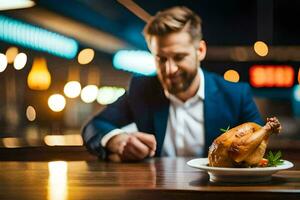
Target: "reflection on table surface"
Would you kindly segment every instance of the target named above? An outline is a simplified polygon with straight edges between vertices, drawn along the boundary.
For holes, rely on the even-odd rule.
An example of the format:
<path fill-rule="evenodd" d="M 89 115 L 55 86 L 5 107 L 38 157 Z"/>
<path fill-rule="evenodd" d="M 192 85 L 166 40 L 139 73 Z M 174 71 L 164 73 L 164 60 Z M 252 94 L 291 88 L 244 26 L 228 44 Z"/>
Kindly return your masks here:
<path fill-rule="evenodd" d="M 137 163 L 115 163 L 96 161 L 72 161 L 34 162 L 0 162 L 0 199 L 45 199 L 54 200 L 77 199 L 164 199 L 168 198 L 175 199 L 180 199 L 184 198 L 193 199 L 199 199 L 202 195 L 206 198 L 212 199 L 237 197 L 245 199 L 249 199 L 253 198 L 258 199 L 278 199 L 282 198 L 293 199 L 300 199 L 300 163 L 295 161 L 295 167 L 289 170 L 285 170 L 277 173 L 272 177 L 272 181 L 266 183 L 237 185 L 229 184 L 217 184 L 209 182 L 208 174 L 199 170 L 187 166 L 186 162 L 193 158 L 156 158 Z"/>

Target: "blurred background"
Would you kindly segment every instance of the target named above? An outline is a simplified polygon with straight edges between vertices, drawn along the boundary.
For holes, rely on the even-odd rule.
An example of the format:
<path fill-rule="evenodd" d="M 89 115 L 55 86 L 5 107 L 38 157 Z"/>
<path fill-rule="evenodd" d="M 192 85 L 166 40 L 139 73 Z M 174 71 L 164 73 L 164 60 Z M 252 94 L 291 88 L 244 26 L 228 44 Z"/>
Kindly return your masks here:
<path fill-rule="evenodd" d="M 154 61 L 148 50 L 142 34 L 145 22 L 158 11 L 176 5 L 184 5 L 195 11 L 202 17 L 204 38 L 208 46 L 207 57 L 201 65 L 204 69 L 215 72 L 232 82 L 247 82 L 251 85 L 257 105 L 263 117 L 277 116 L 283 125 L 282 134 L 277 137 L 272 137 L 270 148 L 287 150 L 291 152 L 300 148 L 300 89 L 299 85 L 300 79 L 299 66 L 300 56 L 300 22 L 297 17 L 300 10 L 300 1 L 292 0 L 229 0 L 223 1 L 211 0 L 54 0 L 0 0 L 0 160 L 45 159 L 73 159 L 90 157 L 83 146 L 80 131 L 81 125 L 95 113 L 101 110 L 124 94 L 133 73 L 151 76 L 155 75 Z"/>

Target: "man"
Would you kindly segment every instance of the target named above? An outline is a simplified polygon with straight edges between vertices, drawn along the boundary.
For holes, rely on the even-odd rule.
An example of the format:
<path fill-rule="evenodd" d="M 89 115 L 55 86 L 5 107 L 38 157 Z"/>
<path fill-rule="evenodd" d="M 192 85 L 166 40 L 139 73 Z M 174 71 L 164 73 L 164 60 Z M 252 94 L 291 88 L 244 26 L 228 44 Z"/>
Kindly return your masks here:
<path fill-rule="evenodd" d="M 200 68 L 200 63 L 206 56 L 206 45 L 202 38 L 200 17 L 186 7 L 173 7 L 157 14 L 148 22 L 144 30 L 144 34 L 149 48 L 155 59 L 157 71 L 157 77 L 133 77 L 128 91 L 116 102 L 110 105 L 102 112 L 93 117 L 83 128 L 83 137 L 85 144 L 90 151 L 102 158 L 106 158 L 113 161 L 135 161 L 154 156 L 203 156 L 207 154 L 208 148 L 212 142 L 220 133 L 220 128 L 232 127 L 250 121 L 262 124 L 261 118 L 251 95 L 249 86 L 244 83 L 231 83 L 216 75 L 205 71 Z M 119 128 L 133 122 L 137 124 L 138 132 L 126 133 Z"/>

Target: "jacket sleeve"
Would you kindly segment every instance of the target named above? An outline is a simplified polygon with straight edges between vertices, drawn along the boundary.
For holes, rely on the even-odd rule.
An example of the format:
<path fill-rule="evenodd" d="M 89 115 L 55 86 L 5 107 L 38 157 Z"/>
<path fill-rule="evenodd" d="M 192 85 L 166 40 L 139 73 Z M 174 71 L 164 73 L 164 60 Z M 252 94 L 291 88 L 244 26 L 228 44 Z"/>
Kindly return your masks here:
<path fill-rule="evenodd" d="M 263 125 L 263 121 L 261 117 L 257 107 L 253 99 L 253 98 L 250 86 L 247 84 L 245 84 L 242 90 L 242 98 L 240 118 L 242 122 L 254 122 L 258 124 Z"/>
<path fill-rule="evenodd" d="M 101 112 L 92 117 L 82 128 L 82 137 L 85 145 L 89 152 L 96 155 L 101 159 L 105 159 L 107 154 L 106 150 L 101 145 L 101 140 L 103 136 L 114 129 L 119 128 L 128 124 L 132 122 L 132 115 L 128 101 L 128 94 L 126 93 L 119 98 L 116 102 L 108 106 Z"/>

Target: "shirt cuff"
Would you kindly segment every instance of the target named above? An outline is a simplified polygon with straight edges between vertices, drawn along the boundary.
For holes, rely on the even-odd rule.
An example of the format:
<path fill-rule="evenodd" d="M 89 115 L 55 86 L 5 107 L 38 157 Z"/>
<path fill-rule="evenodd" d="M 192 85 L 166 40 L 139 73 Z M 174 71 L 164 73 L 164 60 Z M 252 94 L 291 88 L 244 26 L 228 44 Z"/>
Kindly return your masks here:
<path fill-rule="evenodd" d="M 111 131 L 104 136 L 103 137 L 101 140 L 101 145 L 102 147 L 106 147 L 107 144 L 110 139 L 115 136 L 123 133 L 127 133 L 123 130 L 121 129 L 115 129 Z"/>

